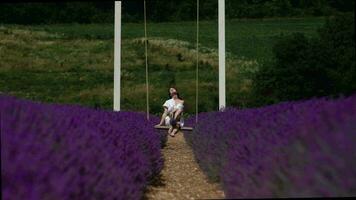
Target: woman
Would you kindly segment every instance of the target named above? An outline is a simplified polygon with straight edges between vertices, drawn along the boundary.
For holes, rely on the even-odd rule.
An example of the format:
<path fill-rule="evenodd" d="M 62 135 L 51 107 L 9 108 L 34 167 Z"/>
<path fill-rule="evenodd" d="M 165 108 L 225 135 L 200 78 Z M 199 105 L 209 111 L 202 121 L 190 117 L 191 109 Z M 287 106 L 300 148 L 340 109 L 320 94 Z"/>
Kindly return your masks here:
<path fill-rule="evenodd" d="M 182 117 L 184 105 L 184 100 L 180 97 L 178 92 L 176 88 L 172 87 L 169 90 L 169 95 L 170 99 L 166 101 L 163 105 L 164 109 L 164 113 L 162 115 L 160 123 L 157 125 L 161 126 L 164 124 L 170 127 L 168 131 L 168 134 L 173 137 L 175 136 L 175 135 L 182 126 L 183 128 L 184 122 L 183 117 Z"/>

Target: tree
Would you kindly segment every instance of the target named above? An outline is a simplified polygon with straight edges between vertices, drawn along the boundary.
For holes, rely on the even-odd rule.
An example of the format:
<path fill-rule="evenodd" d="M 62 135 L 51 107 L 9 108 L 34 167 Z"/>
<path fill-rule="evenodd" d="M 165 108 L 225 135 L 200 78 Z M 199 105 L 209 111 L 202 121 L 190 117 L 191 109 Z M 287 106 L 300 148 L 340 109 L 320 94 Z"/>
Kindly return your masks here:
<path fill-rule="evenodd" d="M 263 105 L 275 103 L 282 101 L 305 99 L 314 97 L 346 95 L 350 95 L 356 92 L 355 39 L 355 28 L 353 15 L 347 14 L 343 14 L 329 19 L 322 29 L 320 29 L 318 38 L 308 38 L 304 35 L 300 33 L 293 34 L 282 39 L 274 46 L 274 60 L 264 65 L 254 78 L 253 90 L 256 105 Z"/>

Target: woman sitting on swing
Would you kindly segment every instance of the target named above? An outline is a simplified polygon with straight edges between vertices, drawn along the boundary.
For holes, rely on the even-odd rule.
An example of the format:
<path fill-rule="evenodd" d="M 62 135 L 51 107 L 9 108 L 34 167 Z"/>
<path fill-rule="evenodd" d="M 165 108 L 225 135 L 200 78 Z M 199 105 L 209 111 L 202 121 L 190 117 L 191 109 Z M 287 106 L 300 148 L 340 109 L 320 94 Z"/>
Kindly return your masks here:
<path fill-rule="evenodd" d="M 172 87 L 169 90 L 169 95 L 170 99 L 166 101 L 163 105 L 164 109 L 164 113 L 162 115 L 161 120 L 158 126 L 162 126 L 164 124 L 169 127 L 168 134 L 173 137 L 175 136 L 175 135 L 182 126 L 183 128 L 184 122 L 183 117 L 182 117 L 184 105 L 184 100 L 180 97 L 178 92 L 176 88 Z"/>

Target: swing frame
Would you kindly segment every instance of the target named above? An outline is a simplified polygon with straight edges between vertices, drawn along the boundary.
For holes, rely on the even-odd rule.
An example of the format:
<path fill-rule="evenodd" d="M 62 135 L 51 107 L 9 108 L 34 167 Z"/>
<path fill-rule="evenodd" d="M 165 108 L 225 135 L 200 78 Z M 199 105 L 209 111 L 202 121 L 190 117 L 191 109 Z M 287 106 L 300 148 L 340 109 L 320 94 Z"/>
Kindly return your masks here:
<path fill-rule="evenodd" d="M 121 1 L 115 1 L 115 8 L 114 45 L 114 107 L 114 111 L 120 111 L 121 75 L 120 76 L 121 71 Z M 218 25 L 219 39 L 219 111 L 223 111 L 226 107 L 225 66 L 225 12 L 225 0 L 218 0 L 218 17 L 219 27 Z M 199 0 L 197 0 L 197 29 L 196 52 L 197 50 L 196 59 L 197 57 L 196 66 L 196 124 L 198 121 L 198 95 L 199 53 Z M 146 14 L 146 0 L 144 0 L 144 12 L 145 46 L 146 68 L 146 87 L 147 93 L 146 97 L 147 115 L 147 120 L 149 120 L 149 105 L 148 72 L 148 64 L 147 47 L 148 39 L 147 41 Z M 155 126 L 155 128 L 160 129 L 166 129 L 170 127 L 165 126 Z M 189 127 L 182 127 L 181 130 L 193 130 L 193 128 Z"/>

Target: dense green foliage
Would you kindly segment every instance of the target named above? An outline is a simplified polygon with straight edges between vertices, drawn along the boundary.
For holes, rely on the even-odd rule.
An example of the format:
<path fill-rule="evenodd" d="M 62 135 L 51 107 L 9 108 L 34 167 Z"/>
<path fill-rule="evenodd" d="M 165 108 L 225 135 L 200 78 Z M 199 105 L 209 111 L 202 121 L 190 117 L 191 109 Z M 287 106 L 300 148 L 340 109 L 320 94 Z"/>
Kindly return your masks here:
<path fill-rule="evenodd" d="M 53 2 L 49 3 L 37 2 L 15 3 L 4 3 L 0 4 L 0 23 L 33 24 L 70 23 L 74 22 L 79 23 L 112 23 L 114 19 L 114 1 L 92 1 L 90 2 Z M 226 14 L 228 19 L 239 18 L 283 17 L 302 16 L 326 16 L 341 12 L 350 11 L 354 10 L 355 0 L 226 0 Z M 148 20 L 158 22 L 169 21 L 196 20 L 196 0 L 147 0 L 147 10 Z M 123 22 L 138 22 L 143 20 L 143 0 L 123 0 Z M 217 18 L 218 0 L 200 0 L 200 18 L 203 20 L 212 20 Z"/>
<path fill-rule="evenodd" d="M 303 33 L 296 33 L 281 40 L 275 45 L 273 50 L 275 57 L 274 61 L 263 65 L 260 70 L 256 75 L 254 81 L 254 93 L 258 105 L 270 104 L 282 101 L 304 99 L 314 97 L 327 96 L 350 95 L 356 91 L 355 40 L 355 23 L 353 15 L 348 14 L 330 18 L 322 28 L 318 32 L 318 37 L 307 38 Z"/>

